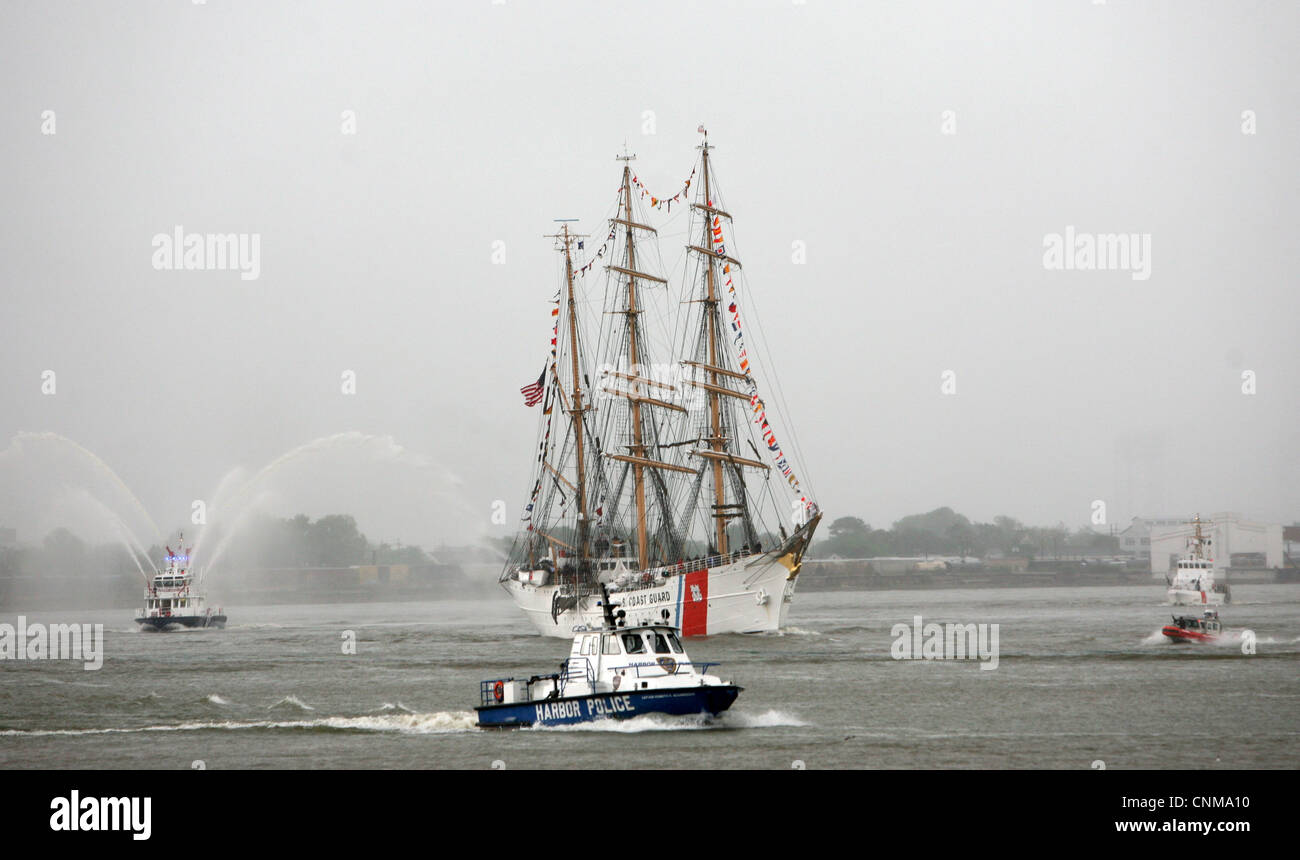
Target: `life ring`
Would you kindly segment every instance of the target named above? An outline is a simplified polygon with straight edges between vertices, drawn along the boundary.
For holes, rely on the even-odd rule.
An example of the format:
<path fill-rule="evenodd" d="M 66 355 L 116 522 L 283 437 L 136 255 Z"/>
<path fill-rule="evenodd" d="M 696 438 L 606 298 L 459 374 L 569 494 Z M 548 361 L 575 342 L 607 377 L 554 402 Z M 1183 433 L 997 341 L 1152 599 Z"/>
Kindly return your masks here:
<path fill-rule="evenodd" d="M 504 696 L 504 685 L 502 681 L 497 681 L 494 686 L 493 691 L 494 697 L 498 703 L 503 702 Z"/>

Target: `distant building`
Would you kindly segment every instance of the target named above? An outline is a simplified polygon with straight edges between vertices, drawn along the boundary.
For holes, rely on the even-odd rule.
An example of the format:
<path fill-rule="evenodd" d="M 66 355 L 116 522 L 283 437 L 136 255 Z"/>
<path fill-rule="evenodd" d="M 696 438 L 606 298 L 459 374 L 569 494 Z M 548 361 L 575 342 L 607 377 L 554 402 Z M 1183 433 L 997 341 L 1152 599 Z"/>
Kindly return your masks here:
<path fill-rule="evenodd" d="M 1191 516 L 1179 518 L 1153 518 L 1133 517 L 1130 525 L 1118 533 L 1119 547 L 1120 552 L 1135 554 L 1145 554 L 1149 552 L 1151 532 L 1152 528 L 1183 527 L 1191 520 Z"/>
<path fill-rule="evenodd" d="M 1300 524 L 1294 524 L 1292 525 L 1283 527 L 1284 552 L 1286 557 L 1287 567 L 1297 567 L 1296 562 L 1300 557 Z"/>
<path fill-rule="evenodd" d="M 1269 569 L 1285 567 L 1283 547 L 1283 525 L 1248 521 L 1236 513 L 1220 512 L 1205 520 L 1203 531 L 1211 540 L 1207 553 L 1217 569 L 1221 570 L 1229 567 L 1262 566 Z M 1165 575 L 1176 559 L 1187 552 L 1187 541 L 1194 531 L 1189 518 L 1172 525 L 1151 528 L 1149 534 L 1151 568 L 1152 574 Z M 1245 563 L 1234 564 L 1233 558 Z"/>

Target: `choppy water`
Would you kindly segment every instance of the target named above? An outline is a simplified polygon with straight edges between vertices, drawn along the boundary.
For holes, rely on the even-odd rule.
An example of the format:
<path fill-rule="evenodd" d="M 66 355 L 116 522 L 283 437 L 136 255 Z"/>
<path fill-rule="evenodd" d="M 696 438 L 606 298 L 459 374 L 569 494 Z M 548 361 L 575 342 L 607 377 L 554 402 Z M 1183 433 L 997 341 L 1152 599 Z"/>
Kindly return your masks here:
<path fill-rule="evenodd" d="M 1086 768 L 1099 759 L 1109 768 L 1296 768 L 1300 756 L 1300 586 L 1237 586 L 1221 615 L 1226 627 L 1248 627 L 1257 635 L 1257 653 L 1247 656 L 1236 646 L 1173 646 L 1157 635 L 1170 613 L 1159 584 L 1139 587 L 1053 588 L 798 594 L 785 634 L 687 640 L 692 659 L 724 662 L 721 671 L 746 687 L 733 710 L 714 722 L 649 718 L 577 728 L 485 732 L 473 726 L 480 679 L 552 671 L 566 654 L 565 642 L 537 637 L 507 599 L 431 603 L 232 607 L 230 629 L 156 634 L 136 632 L 127 612 L 25 613 L 31 622 L 104 622 L 107 652 L 102 670 L 86 671 L 75 662 L 0 662 L 0 767 L 188 768 L 199 759 L 209 768 L 487 768 L 497 761 L 507 768 L 789 768 L 797 760 L 812 768 Z M 977 662 L 901 661 L 890 658 L 891 628 L 920 614 L 926 622 L 999 623 L 999 668 L 981 671 Z M 357 654 L 341 653 L 344 630 L 357 633 Z M 0 618 L 15 624 L 17 611 Z"/>

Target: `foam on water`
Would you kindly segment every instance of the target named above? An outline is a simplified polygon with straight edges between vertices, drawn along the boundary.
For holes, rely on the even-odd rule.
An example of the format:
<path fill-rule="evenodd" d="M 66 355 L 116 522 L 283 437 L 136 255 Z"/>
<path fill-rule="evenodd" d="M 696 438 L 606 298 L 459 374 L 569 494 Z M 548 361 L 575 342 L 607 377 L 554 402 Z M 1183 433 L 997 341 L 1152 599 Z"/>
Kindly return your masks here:
<path fill-rule="evenodd" d="M 228 705 L 231 703 L 216 693 L 208 695 L 205 699 L 206 702 L 217 705 Z"/>
<path fill-rule="evenodd" d="M 308 705 L 293 695 L 282 698 L 266 709 L 270 710 L 280 708 L 290 708 L 305 711 L 312 711 L 317 710 L 312 706 Z"/>
<path fill-rule="evenodd" d="M 582 731 L 589 732 L 636 733 L 658 731 L 674 731 L 707 729 L 717 724 L 703 715 L 681 716 L 673 716 L 657 714 L 648 714 L 625 719 L 608 718 L 568 725 L 550 726 L 534 726 L 522 729 L 523 731 L 564 732 Z"/>
<path fill-rule="evenodd" d="M 727 711 L 721 717 L 722 721 L 731 726 L 743 728 L 800 727 L 805 727 L 811 724 L 793 715 L 779 711 L 770 709 L 762 713 L 756 714 L 739 711 Z"/>
<path fill-rule="evenodd" d="M 562 726 L 536 726 L 529 730 L 544 731 L 582 731 L 626 733 L 712 729 L 732 729 L 786 727 L 798 727 L 811 725 L 794 716 L 774 710 L 757 714 L 735 711 L 727 711 L 717 717 L 709 717 L 702 714 L 686 716 L 673 716 L 658 714 L 641 715 L 628 719 L 604 719 Z"/>
<path fill-rule="evenodd" d="M 287 721 L 194 721 L 168 725 L 153 725 L 125 728 L 38 730 L 0 729 L 0 737 L 83 736 L 161 732 L 267 730 L 311 730 L 330 729 L 343 731 L 392 732 L 411 734 L 435 734 L 477 731 L 477 719 L 473 712 L 437 712 L 433 713 L 385 716 L 329 717 L 310 720 Z"/>

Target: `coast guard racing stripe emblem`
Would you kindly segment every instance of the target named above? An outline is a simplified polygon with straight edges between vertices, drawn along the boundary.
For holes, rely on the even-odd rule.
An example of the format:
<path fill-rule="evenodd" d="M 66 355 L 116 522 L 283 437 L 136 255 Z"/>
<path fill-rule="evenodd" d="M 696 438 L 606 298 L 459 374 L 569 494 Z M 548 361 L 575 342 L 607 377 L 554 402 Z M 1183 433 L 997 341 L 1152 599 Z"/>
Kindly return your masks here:
<path fill-rule="evenodd" d="M 707 569 L 689 572 L 685 576 L 681 623 L 682 633 L 686 637 L 707 635 L 708 585 L 708 573 Z"/>

